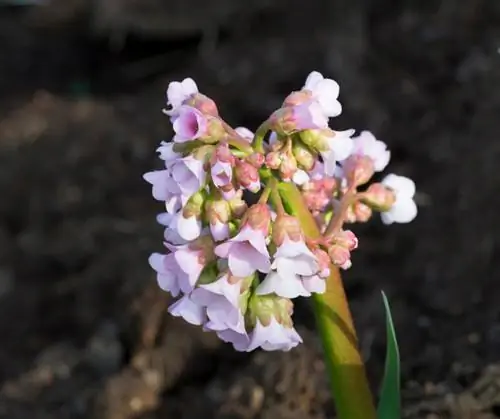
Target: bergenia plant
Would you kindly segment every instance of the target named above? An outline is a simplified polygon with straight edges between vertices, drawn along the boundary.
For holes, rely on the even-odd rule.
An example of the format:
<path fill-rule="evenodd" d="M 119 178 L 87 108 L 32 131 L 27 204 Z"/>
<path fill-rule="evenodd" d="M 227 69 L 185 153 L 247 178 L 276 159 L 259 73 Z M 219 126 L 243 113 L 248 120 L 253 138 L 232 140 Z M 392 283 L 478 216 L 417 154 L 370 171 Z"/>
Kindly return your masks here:
<path fill-rule="evenodd" d="M 410 222 L 417 214 L 414 182 L 406 177 L 388 173 L 380 182 L 371 182 L 374 174 L 385 170 L 391 157 L 386 144 L 367 131 L 333 130 L 328 121 L 341 113 L 338 83 L 312 71 L 301 90 L 292 92 L 255 132 L 243 127 L 232 127 L 222 118 L 214 101 L 200 92 L 192 78 L 170 83 L 167 92 L 167 107 L 164 111 L 172 123 L 174 134 L 172 141 L 161 143 L 157 150 L 164 166 L 143 176 L 152 186 L 153 197 L 165 204 L 165 212 L 158 216 L 158 221 L 164 228 L 164 251 L 150 255 L 149 263 L 156 272 L 159 286 L 176 298 L 168 310 L 173 315 L 213 333 L 239 351 L 252 351 L 256 349 L 288 351 L 303 342 L 293 323 L 294 298 L 312 297 L 339 417 L 367 419 L 377 417 L 356 341 L 356 336 L 338 270 L 352 267 L 351 253 L 358 247 L 358 239 L 349 225 L 367 222 L 377 211 L 385 224 Z"/>

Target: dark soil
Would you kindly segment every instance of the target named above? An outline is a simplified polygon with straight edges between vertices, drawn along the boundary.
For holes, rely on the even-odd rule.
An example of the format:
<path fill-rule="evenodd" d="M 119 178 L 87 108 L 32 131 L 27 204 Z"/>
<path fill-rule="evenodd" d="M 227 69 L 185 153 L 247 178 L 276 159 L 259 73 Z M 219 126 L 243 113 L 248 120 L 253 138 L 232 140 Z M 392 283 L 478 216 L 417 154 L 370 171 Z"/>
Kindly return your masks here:
<path fill-rule="evenodd" d="M 216 99 L 229 123 L 254 127 L 314 68 L 340 81 L 344 113 L 335 127 L 369 129 L 390 145 L 394 158 L 390 169 L 416 179 L 420 212 L 415 223 L 387 228 L 376 222 L 358 229 L 361 244 L 345 282 L 374 389 L 380 379 L 384 358 L 384 323 L 380 289 L 386 290 L 392 304 L 402 353 L 405 418 L 492 419 L 500 416 L 500 266 L 494 259 L 500 258 L 500 3 L 494 0 L 444 1 L 377 0 L 291 1 L 240 13 L 237 18 L 205 26 L 196 21 L 176 33 L 145 31 L 148 15 L 128 19 L 137 25 L 101 26 L 99 34 L 90 28 L 88 10 L 78 9 L 86 2 L 68 0 L 48 6 L 9 7 L 0 1 L 0 381 L 0 417 L 8 419 L 101 419 L 204 418 L 319 419 L 335 417 L 308 302 L 298 304 L 296 321 L 306 343 L 289 353 L 237 354 L 214 337 L 165 314 L 169 298 L 158 289 L 146 256 L 161 247 L 161 232 L 153 218 L 159 210 L 140 174 L 158 165 L 154 146 L 171 135 L 161 111 L 167 82 L 192 75 L 205 93 Z M 209 13 L 211 2 L 201 2 Z"/>

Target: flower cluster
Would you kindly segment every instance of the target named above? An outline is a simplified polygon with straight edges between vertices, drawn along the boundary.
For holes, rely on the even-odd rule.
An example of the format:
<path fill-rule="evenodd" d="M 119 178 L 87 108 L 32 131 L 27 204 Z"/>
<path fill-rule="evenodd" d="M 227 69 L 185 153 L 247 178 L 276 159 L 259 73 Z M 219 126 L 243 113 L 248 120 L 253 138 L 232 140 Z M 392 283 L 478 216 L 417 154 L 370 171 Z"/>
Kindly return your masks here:
<path fill-rule="evenodd" d="M 170 83 L 167 92 L 167 107 L 164 112 L 170 119 L 175 134 L 172 141 L 162 143 L 157 150 L 164 168 L 144 174 L 145 180 L 151 184 L 154 199 L 165 203 L 166 212 L 158 216 L 157 221 L 164 226 L 165 252 L 152 254 L 148 262 L 156 272 L 159 286 L 177 299 L 169 308 L 170 313 L 217 335 L 240 351 L 251 351 L 259 347 L 268 350 L 290 350 L 302 341 L 292 322 L 293 298 L 324 292 L 332 265 L 345 269 L 351 267 L 351 253 L 359 243 L 352 231 L 344 229 L 345 223 L 366 222 L 377 210 L 385 224 L 410 222 L 418 212 L 414 201 L 415 185 L 410 179 L 391 174 L 379 182 L 367 184 L 375 173 L 384 170 L 391 156 L 385 144 L 366 131 L 354 137 L 354 130 L 335 131 L 329 128 L 329 119 L 341 113 L 338 83 L 312 71 L 301 90 L 290 94 L 283 103 L 254 133 L 244 127 L 232 128 L 220 116 L 215 102 L 198 91 L 196 83 L 191 79 Z M 317 221 L 322 237 L 313 239 L 306 236 L 292 204 L 279 191 L 284 181 L 297 186 L 303 199 L 304 208 L 308 208 Z M 250 206 L 244 198 L 249 193 L 260 193 L 259 198 Z"/>

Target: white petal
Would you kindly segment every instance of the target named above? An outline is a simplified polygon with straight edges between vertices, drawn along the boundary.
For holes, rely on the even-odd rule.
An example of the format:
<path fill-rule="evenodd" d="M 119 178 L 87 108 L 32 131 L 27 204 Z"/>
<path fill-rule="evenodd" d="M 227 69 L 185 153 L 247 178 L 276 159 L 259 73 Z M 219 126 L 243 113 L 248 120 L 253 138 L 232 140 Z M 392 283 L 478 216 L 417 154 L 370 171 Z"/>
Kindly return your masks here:
<path fill-rule="evenodd" d="M 196 216 L 192 216 L 187 218 L 180 216 L 177 221 L 177 230 L 180 236 L 185 240 L 190 241 L 198 238 L 201 232 L 201 222 Z"/>
<path fill-rule="evenodd" d="M 394 190 L 397 196 L 406 197 L 412 198 L 415 195 L 416 189 L 415 183 L 410 179 L 406 177 L 393 174 L 389 174 L 381 181 L 384 185 Z"/>

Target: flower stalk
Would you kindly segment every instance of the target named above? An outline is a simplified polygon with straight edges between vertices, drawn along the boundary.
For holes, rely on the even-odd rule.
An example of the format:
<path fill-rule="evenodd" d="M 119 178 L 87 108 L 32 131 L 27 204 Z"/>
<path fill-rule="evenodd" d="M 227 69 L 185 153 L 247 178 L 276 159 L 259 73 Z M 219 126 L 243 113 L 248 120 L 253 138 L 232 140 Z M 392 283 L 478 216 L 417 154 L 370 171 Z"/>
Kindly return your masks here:
<path fill-rule="evenodd" d="M 376 419 L 376 413 L 375 406 L 366 375 L 364 364 L 359 351 L 357 336 L 338 267 L 332 265 L 330 275 L 327 281 L 327 288 L 325 294 L 314 294 L 312 298 L 317 327 L 321 338 L 325 360 L 333 396 L 335 401 L 338 417 L 342 419 Z M 294 215 L 300 220 L 305 234 L 312 239 L 320 238 L 320 232 L 314 219 L 305 205 L 299 190 L 293 183 L 280 183 L 279 187 L 282 198 L 286 201 Z"/>

